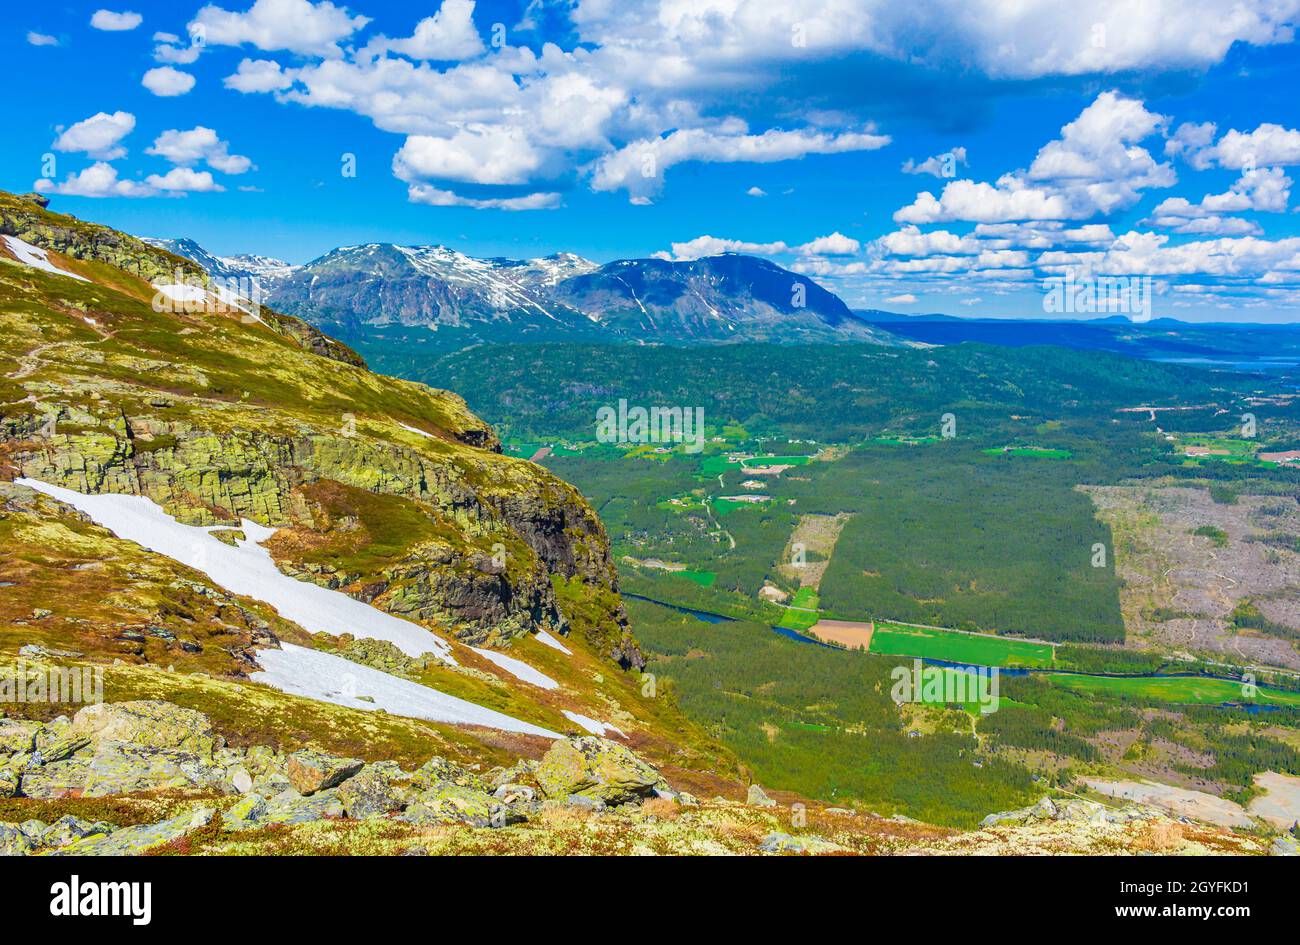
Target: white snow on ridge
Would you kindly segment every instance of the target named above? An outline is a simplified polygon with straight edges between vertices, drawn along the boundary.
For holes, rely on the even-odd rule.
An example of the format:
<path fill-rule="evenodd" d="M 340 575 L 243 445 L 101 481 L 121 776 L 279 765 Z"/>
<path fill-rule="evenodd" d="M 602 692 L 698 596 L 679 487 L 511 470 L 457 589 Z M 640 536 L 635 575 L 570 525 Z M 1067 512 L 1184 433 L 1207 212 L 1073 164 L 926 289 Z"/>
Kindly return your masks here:
<path fill-rule="evenodd" d="M 51 273 L 66 276 L 81 281 L 91 281 L 84 277 L 57 267 L 50 261 L 46 250 L 39 248 L 13 236 L 4 235 L 0 237 L 19 262 L 26 266 Z"/>
<path fill-rule="evenodd" d="M 505 731 L 559 738 L 560 734 L 405 679 L 333 655 L 285 643 L 281 649 L 258 649 L 256 657 L 265 670 L 250 675 L 251 679 L 288 693 L 362 710 L 384 709 L 390 713 L 444 723 L 486 726 Z M 361 699 L 368 696 L 373 702 Z"/>
<path fill-rule="evenodd" d="M 567 655 L 572 655 L 572 651 L 570 650 L 554 636 L 544 630 L 537 630 L 535 636 L 539 641 Z"/>
<path fill-rule="evenodd" d="M 473 651 L 512 675 L 521 680 L 548 690 L 559 688 L 558 682 L 542 673 L 527 663 L 518 659 L 490 649 L 475 647 L 470 647 Z"/>
<path fill-rule="evenodd" d="M 424 437 L 432 439 L 437 439 L 434 435 L 418 428 L 399 422 L 399 425 L 409 432 L 415 433 Z"/>
<path fill-rule="evenodd" d="M 449 643 L 417 624 L 393 616 L 338 591 L 296 580 L 280 572 L 267 550 L 259 545 L 276 531 L 246 519 L 241 524 L 246 537 L 232 547 L 211 536 L 213 529 L 183 525 L 146 497 L 115 494 L 89 495 L 22 477 L 15 481 L 76 508 L 117 535 L 207 574 L 218 585 L 232 593 L 250 596 L 273 606 L 281 616 L 299 624 L 309 632 L 350 633 L 355 637 L 387 640 L 412 657 L 432 652 L 447 663 L 455 664 Z"/>
<path fill-rule="evenodd" d="M 591 734 L 603 737 L 609 732 L 613 732 L 626 739 L 626 733 L 616 727 L 568 710 L 562 710 L 562 714 L 571 721 L 578 725 Z"/>

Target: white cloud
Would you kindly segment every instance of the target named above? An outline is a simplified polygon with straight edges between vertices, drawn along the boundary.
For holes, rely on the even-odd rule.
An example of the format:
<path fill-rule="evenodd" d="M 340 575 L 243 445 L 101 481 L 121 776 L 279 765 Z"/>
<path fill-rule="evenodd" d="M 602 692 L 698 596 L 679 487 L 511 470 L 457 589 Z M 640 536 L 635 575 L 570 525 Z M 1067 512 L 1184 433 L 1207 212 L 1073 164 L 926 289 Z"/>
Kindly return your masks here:
<path fill-rule="evenodd" d="M 767 192 L 756 186 L 752 186 L 745 192 L 747 196 L 756 197 L 767 197 Z"/>
<path fill-rule="evenodd" d="M 162 97 L 173 97 L 183 95 L 191 91 L 195 84 L 195 78 L 191 75 L 168 66 L 149 69 L 142 78 L 141 84 L 155 95 Z"/>
<path fill-rule="evenodd" d="M 283 70 L 278 62 L 271 60 L 253 60 L 245 58 L 239 63 L 236 73 L 224 79 L 224 86 L 245 93 L 261 93 L 284 90 L 292 86 L 294 81 L 292 70 Z"/>
<path fill-rule="evenodd" d="M 1276 124 L 1264 123 L 1252 132 L 1244 133 L 1234 130 L 1228 131 L 1213 148 L 1213 155 L 1220 165 L 1227 168 L 1237 169 L 1300 164 L 1300 130 L 1288 129 Z"/>
<path fill-rule="evenodd" d="M 116 169 L 108 163 L 98 162 L 78 173 L 69 175 L 61 184 L 42 177 L 32 185 L 37 192 L 65 195 L 89 197 L 109 197 L 113 196 L 132 197 L 152 196 L 155 192 L 152 188 L 140 182 L 119 180 Z"/>
<path fill-rule="evenodd" d="M 592 188 L 599 191 L 625 189 L 634 200 L 645 200 L 660 189 L 664 173 L 672 166 L 688 161 L 725 162 L 771 162 L 801 158 L 809 154 L 826 154 L 878 149 L 889 143 L 890 137 L 869 132 L 830 133 L 821 131 L 772 129 L 757 135 L 734 131 L 722 132 L 701 128 L 677 130 L 666 136 L 635 141 L 598 159 L 592 168 Z"/>
<path fill-rule="evenodd" d="M 164 175 L 151 175 L 146 178 L 146 184 L 158 191 L 174 193 L 193 192 L 220 192 L 225 190 L 215 182 L 209 171 L 198 171 L 185 167 L 174 167 Z"/>
<path fill-rule="evenodd" d="M 54 36 L 33 31 L 29 31 L 26 35 L 26 40 L 30 45 L 37 46 L 59 46 L 60 42 L 58 38 Z"/>
<path fill-rule="evenodd" d="M 1237 213 L 1246 211 L 1285 212 L 1288 204 L 1291 180 L 1281 168 L 1268 168 L 1245 173 L 1224 193 L 1207 195 L 1196 205 L 1181 197 L 1168 198 L 1157 206 L 1153 212 L 1156 217 L 1204 218 L 1225 213 Z"/>
<path fill-rule="evenodd" d="M 1202 170 L 1212 165 L 1214 156 L 1209 153 L 1209 147 L 1213 141 L 1217 126 L 1212 122 L 1197 123 L 1185 122 L 1179 126 L 1165 143 L 1165 154 L 1171 157 L 1181 157 L 1197 170 Z"/>
<path fill-rule="evenodd" d="M 1135 204 L 1145 188 L 1173 186 L 1177 179 L 1169 163 L 1159 163 L 1138 143 L 1163 129 L 1168 120 L 1145 109 L 1142 103 L 1108 91 L 1100 94 L 1078 117 L 1063 127 L 1060 138 L 1042 147 L 1027 171 L 1006 174 L 994 185 L 967 179 L 948 182 L 938 199 L 930 192 L 919 193 L 913 203 L 894 213 L 895 222 L 918 224 L 960 220 L 985 223 L 1079 219 L 1108 214 Z"/>
<path fill-rule="evenodd" d="M 918 297 L 911 293 L 906 293 L 888 297 L 883 300 L 887 303 L 896 304 L 913 304 L 918 301 Z"/>
<path fill-rule="evenodd" d="M 844 256 L 857 254 L 861 248 L 859 240 L 847 237 L 837 231 L 825 236 L 819 237 L 797 248 L 801 254 L 821 256 L 819 255 Z"/>
<path fill-rule="evenodd" d="M 188 168 L 176 167 L 164 175 L 150 175 L 144 181 L 119 179 L 114 165 L 100 161 L 58 182 L 42 178 L 33 183 L 33 189 L 42 193 L 98 198 L 115 197 L 138 198 L 160 196 L 181 196 L 190 192 L 219 192 L 223 190 L 207 171 L 196 172 Z"/>
<path fill-rule="evenodd" d="M 63 131 L 52 145 L 56 151 L 86 153 L 90 158 L 106 161 L 115 159 L 126 155 L 126 149 L 120 145 L 121 140 L 134 129 L 136 120 L 133 114 L 121 110 L 111 114 L 102 112 L 74 124 Z"/>
<path fill-rule="evenodd" d="M 123 12 L 115 12 L 104 9 L 100 9 L 93 14 L 89 24 L 95 29 L 103 31 L 129 31 L 138 27 L 142 21 L 142 17 L 139 13 L 127 11 Z"/>
<path fill-rule="evenodd" d="M 422 179 L 442 179 L 483 184 L 524 184 L 543 165 L 544 157 L 525 137 L 521 129 L 507 126 L 475 125 L 459 129 L 448 139 L 422 135 L 410 136 L 394 158 L 393 169 L 398 178 L 407 181 Z"/>
<path fill-rule="evenodd" d="M 967 164 L 967 150 L 963 147 L 956 147 L 945 153 L 930 157 L 919 163 L 910 158 L 906 160 L 901 169 L 904 174 L 927 174 L 940 178 L 953 178 L 958 166 Z"/>
<path fill-rule="evenodd" d="M 159 135 L 146 153 L 162 157 L 173 164 L 187 166 L 202 162 L 219 172 L 235 175 L 244 173 L 252 168 L 252 161 L 245 156 L 230 154 L 228 143 L 220 139 L 213 129 L 203 126 L 197 126 L 187 131 L 168 130 Z"/>
<path fill-rule="evenodd" d="M 352 16 L 345 7 L 339 7 L 330 2 L 311 3 L 307 0 L 256 0 L 252 7 L 244 13 L 228 11 L 214 5 L 208 5 L 199 10 L 190 26 L 191 31 L 201 30 L 207 44 L 238 46 L 246 43 L 265 51 L 284 50 L 300 54 L 334 58 L 343 55 L 338 42 L 350 37 L 371 21 L 366 16 Z"/>
<path fill-rule="evenodd" d="M 474 57 L 484 52 L 485 48 L 471 18 L 476 5 L 472 0 L 443 0 L 441 7 L 434 15 L 420 20 L 409 39 L 391 39 L 385 36 L 379 36 L 371 40 L 362 51 L 364 56 L 379 56 L 389 51 L 420 60 L 459 60 Z"/>
<path fill-rule="evenodd" d="M 937 200 L 930 192 L 920 192 L 913 203 L 895 212 L 893 218 L 896 222 L 922 224 L 945 221 L 1000 222 L 1019 220 L 1056 220 L 1089 215 L 1072 207 L 1064 196 L 1045 189 L 1027 186 L 1020 178 L 1004 177 L 996 185 L 968 180 L 953 181 L 946 185 Z"/>
<path fill-rule="evenodd" d="M 703 235 L 685 242 L 675 242 L 671 244 L 672 252 L 670 258 L 678 260 L 691 260 L 728 253 L 769 256 L 788 253 L 791 249 L 784 241 L 762 243 L 720 238 L 707 235 Z"/>
<path fill-rule="evenodd" d="M 537 192 L 515 197 L 501 198 L 470 198 L 426 184 L 411 184 L 408 189 L 408 198 L 411 202 L 444 207 L 452 206 L 479 209 L 495 209 L 509 211 L 521 211 L 551 209 L 560 205 L 560 194 L 553 192 Z"/>

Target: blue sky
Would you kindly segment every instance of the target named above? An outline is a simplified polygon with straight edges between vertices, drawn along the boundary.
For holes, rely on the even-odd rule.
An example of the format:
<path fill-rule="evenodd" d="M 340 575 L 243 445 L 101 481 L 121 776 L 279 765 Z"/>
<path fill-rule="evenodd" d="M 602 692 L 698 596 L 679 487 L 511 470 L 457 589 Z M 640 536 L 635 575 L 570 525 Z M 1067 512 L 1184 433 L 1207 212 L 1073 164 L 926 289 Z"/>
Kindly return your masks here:
<path fill-rule="evenodd" d="M 1300 296 L 1300 223 L 1289 191 L 1300 156 L 1300 63 L 1294 35 L 1300 0 L 1241 1 L 1229 17 L 1218 0 L 886 3 L 873 0 L 560 0 L 313 3 L 306 0 L 132 1 L 123 5 L 62 3 L 8 12 L 0 46 L 11 76 L 29 77 L 6 98 L 7 147 L 0 154 L 0 187 L 44 190 L 60 209 L 146 236 L 190 236 L 215 253 L 259 252 L 300 264 L 337 246 L 372 241 L 446 244 L 473 255 L 533 256 L 566 249 L 599 260 L 658 254 L 680 259 L 731 249 L 763 255 L 827 284 L 853 305 L 917 313 L 1042 317 L 1050 279 L 1114 279 L 1123 292 L 1150 279 L 1154 314 L 1193 320 L 1296 321 Z"/>

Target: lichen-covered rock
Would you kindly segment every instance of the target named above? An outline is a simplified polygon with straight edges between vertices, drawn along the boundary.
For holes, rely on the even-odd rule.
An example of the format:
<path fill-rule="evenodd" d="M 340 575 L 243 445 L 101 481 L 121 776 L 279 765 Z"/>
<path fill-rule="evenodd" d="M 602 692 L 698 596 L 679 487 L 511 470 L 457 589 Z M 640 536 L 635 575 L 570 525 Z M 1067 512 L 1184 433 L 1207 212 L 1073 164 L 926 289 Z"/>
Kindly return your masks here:
<path fill-rule="evenodd" d="M 83 820 L 72 815 L 65 815 L 40 834 L 39 845 L 45 847 L 60 847 L 87 837 L 108 835 L 117 829 L 114 825 L 103 822 L 92 822 Z"/>
<path fill-rule="evenodd" d="M 86 706 L 77 712 L 72 724 L 73 732 L 101 741 L 123 742 L 154 749 L 172 749 L 211 758 L 216 742 L 210 720 L 203 713 L 161 701 L 115 702 Z"/>
<path fill-rule="evenodd" d="M 83 796 L 98 797 L 152 790 L 186 788 L 194 786 L 215 786 L 223 780 L 224 771 L 194 755 L 176 751 L 149 748 L 130 743 L 106 742 L 100 745 L 88 761 Z"/>
<path fill-rule="evenodd" d="M 54 851 L 51 855 L 109 855 L 126 856 L 139 855 L 154 847 L 179 839 L 211 822 L 215 812 L 209 808 L 202 808 L 154 824 L 126 827 L 104 836 L 90 836 Z"/>
<path fill-rule="evenodd" d="M 30 765 L 23 770 L 19 789 L 21 796 L 42 799 L 53 799 L 68 796 L 79 792 L 84 789 L 89 767 L 89 757 L 74 757 L 66 760 L 42 765 Z"/>
<path fill-rule="evenodd" d="M 247 794 L 222 814 L 222 829 L 226 831 L 239 831 L 248 829 L 259 825 L 259 821 L 265 816 L 268 810 L 268 804 L 266 800 L 255 794 Z"/>
<path fill-rule="evenodd" d="M 768 796 L 759 784 L 751 784 L 748 789 L 747 794 L 746 803 L 753 806 L 770 807 L 768 808 L 777 806 L 777 802 Z"/>
<path fill-rule="evenodd" d="M 404 777 L 399 766 L 392 762 L 376 762 L 365 766 L 360 772 L 344 782 L 338 789 L 337 795 L 349 819 L 363 819 L 382 816 L 402 809 L 409 800 L 409 789 L 396 783 Z"/>
<path fill-rule="evenodd" d="M 268 802 L 267 811 L 258 818 L 258 825 L 283 824 L 288 825 L 311 822 L 326 819 L 342 819 L 346 813 L 344 808 L 338 797 L 338 789 L 326 789 L 306 798 L 296 799 L 285 797 Z"/>
<path fill-rule="evenodd" d="M 624 746 L 612 741 L 592 736 L 580 736 L 556 740 L 538 765 L 535 778 L 547 798 L 566 798 L 571 795 L 599 800 L 611 806 L 651 796 L 656 785 L 664 781 L 659 772 Z"/>
<path fill-rule="evenodd" d="M 813 854 L 832 852 L 843 849 L 837 845 L 821 838 L 809 836 L 796 836 L 779 832 L 775 832 L 766 836 L 759 846 L 760 852 L 771 853 Z"/>
<path fill-rule="evenodd" d="M 417 790 L 425 790 L 444 783 L 448 783 L 478 790 L 485 790 L 485 786 L 480 778 L 473 772 L 444 758 L 435 756 L 414 772 L 410 779 L 412 787 Z"/>
<path fill-rule="evenodd" d="M 311 750 L 302 750 L 289 755 L 287 763 L 287 776 L 292 786 L 302 795 L 310 795 L 319 791 L 336 786 L 362 769 L 364 762 L 359 759 L 338 757 Z"/>
<path fill-rule="evenodd" d="M 475 827 L 494 826 L 494 813 L 501 807 L 492 797 L 482 791 L 450 783 L 444 782 L 421 792 L 411 804 L 398 818 L 412 823 L 463 824 Z"/>
<path fill-rule="evenodd" d="M 0 823 L 0 856 L 19 856 L 26 855 L 34 849 L 34 845 L 27 835 L 20 829 L 12 824 Z"/>
<path fill-rule="evenodd" d="M 1270 854 L 1274 856 L 1295 856 L 1300 855 L 1300 845 L 1295 838 L 1284 836 L 1279 836 L 1274 839 L 1270 849 Z"/>
<path fill-rule="evenodd" d="M 33 721 L 6 719 L 0 719 L 0 757 L 21 753 L 28 753 L 33 750 L 37 732 L 42 728 L 41 723 Z"/>

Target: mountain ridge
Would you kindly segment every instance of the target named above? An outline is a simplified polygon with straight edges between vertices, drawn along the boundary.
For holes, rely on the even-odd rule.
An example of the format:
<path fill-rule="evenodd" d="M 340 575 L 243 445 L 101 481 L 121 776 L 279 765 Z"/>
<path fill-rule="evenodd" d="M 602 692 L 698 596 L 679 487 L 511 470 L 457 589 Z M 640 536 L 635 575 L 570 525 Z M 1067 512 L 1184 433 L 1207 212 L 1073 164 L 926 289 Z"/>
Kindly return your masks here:
<path fill-rule="evenodd" d="M 605 339 L 653 343 L 717 344 L 740 341 L 803 342 L 857 341 L 891 345 L 906 344 L 856 315 L 842 300 L 810 279 L 757 257 L 729 253 L 694 260 L 626 259 L 599 264 L 567 251 L 530 259 L 472 257 L 444 245 L 409 246 L 375 242 L 338 247 L 298 267 L 250 256 L 216 257 L 188 238 L 153 242 L 194 261 L 215 277 L 257 279 L 268 303 L 350 339 L 365 339 L 387 326 L 420 327 L 461 339 L 459 346 L 495 340 Z"/>

